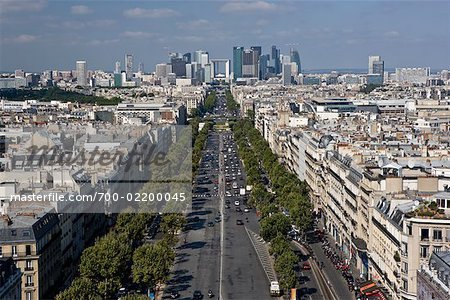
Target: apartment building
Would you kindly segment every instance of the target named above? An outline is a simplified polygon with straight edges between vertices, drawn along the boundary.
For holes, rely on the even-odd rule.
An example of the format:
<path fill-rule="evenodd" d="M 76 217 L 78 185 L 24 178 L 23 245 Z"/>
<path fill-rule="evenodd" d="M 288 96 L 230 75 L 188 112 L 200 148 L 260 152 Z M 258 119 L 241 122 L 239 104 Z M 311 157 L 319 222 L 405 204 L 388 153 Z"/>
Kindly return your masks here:
<path fill-rule="evenodd" d="M 426 300 L 430 299 L 437 300 L 446 300 L 450 298 L 450 281 L 449 277 L 450 271 L 450 255 L 449 251 L 436 251 L 432 253 L 428 264 L 423 266 L 420 270 L 417 271 L 417 300 Z"/>
<path fill-rule="evenodd" d="M 21 291 L 21 280 L 22 274 L 20 270 L 16 266 L 12 258 L 0 258 L 0 299 L 15 300 L 20 300 L 22 296 Z"/>
<path fill-rule="evenodd" d="M 11 257 L 14 261 L 17 267 L 22 273 L 22 299 L 39 300 L 37 299 L 51 298 L 57 292 L 57 288 L 61 283 L 60 279 L 61 261 L 61 230 L 59 226 L 59 222 L 58 215 L 48 210 L 48 207 L 43 207 L 36 204 L 31 205 L 27 203 L 26 207 L 22 206 L 10 207 L 7 214 L 3 214 L 0 226 L 0 244 L 1 252 L 3 257 Z"/>
<path fill-rule="evenodd" d="M 333 103 L 315 100 L 314 105 L 302 105 L 311 112 L 305 125 L 295 127 L 285 122 L 285 107 L 276 100 L 262 96 L 262 100 L 255 100 L 255 126 L 269 143 L 271 148 L 291 171 L 307 182 L 310 188 L 310 196 L 316 211 L 320 211 L 325 229 L 345 254 L 347 261 L 357 267 L 359 277 L 377 282 L 392 299 L 417 299 L 417 272 L 434 251 L 449 249 L 450 245 L 447 235 L 447 229 L 450 225 L 450 213 L 446 209 L 448 196 L 444 191 L 450 184 L 449 142 L 445 135 L 446 121 L 430 125 L 431 130 L 426 130 L 416 114 L 412 118 L 405 100 L 388 101 L 381 99 L 372 103 L 377 106 L 377 110 L 358 110 L 362 102 L 353 102 L 357 107 L 354 112 L 340 113 L 331 109 L 320 109 L 325 113 L 337 113 L 337 116 L 323 118 L 314 111 L 320 105 L 343 104 L 342 99 L 335 99 Z M 289 112 L 288 118 L 294 116 L 293 111 Z"/>

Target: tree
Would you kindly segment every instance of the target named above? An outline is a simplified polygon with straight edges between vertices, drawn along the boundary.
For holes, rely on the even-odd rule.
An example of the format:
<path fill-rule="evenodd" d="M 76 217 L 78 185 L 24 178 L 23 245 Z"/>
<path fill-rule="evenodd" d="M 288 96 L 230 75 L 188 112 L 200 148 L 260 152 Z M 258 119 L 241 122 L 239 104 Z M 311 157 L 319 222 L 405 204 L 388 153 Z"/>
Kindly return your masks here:
<path fill-rule="evenodd" d="M 92 281 L 86 278 L 80 277 L 74 280 L 70 286 L 70 287 L 60 293 L 56 296 L 56 300 L 68 300 L 77 299 L 94 300 L 103 299 L 97 293 Z"/>
<path fill-rule="evenodd" d="M 146 227 L 146 225 L 150 223 L 153 217 L 151 214 L 145 213 L 123 213 L 118 216 L 116 225 L 116 229 L 119 233 L 123 233 L 127 236 L 128 240 L 135 241 L 141 240 L 143 237 L 143 233 Z"/>
<path fill-rule="evenodd" d="M 159 242 L 153 245 L 149 244 L 145 244 L 135 250 L 133 256 L 132 274 L 134 283 L 142 284 L 148 287 L 151 287 L 159 283 L 164 283 L 168 278 L 170 269 L 174 262 L 175 254 L 172 248 L 166 242 Z"/>
<path fill-rule="evenodd" d="M 97 294 L 101 295 L 106 298 L 111 298 L 120 287 L 125 275 L 127 273 L 127 262 L 132 253 L 130 243 L 125 235 L 121 235 L 111 232 L 97 241 L 94 245 L 84 250 L 80 262 L 80 275 L 87 280 L 91 281 Z"/>
<path fill-rule="evenodd" d="M 286 238 L 282 235 L 277 235 L 271 242 L 269 251 L 272 256 L 273 254 L 276 258 L 277 257 L 283 253 L 284 251 L 289 250 L 289 244 Z"/>
<path fill-rule="evenodd" d="M 298 262 L 298 256 L 289 248 L 288 248 L 278 256 L 275 261 L 275 270 L 279 276 L 281 288 L 288 290 L 296 285 L 296 277 L 294 269 Z"/>
<path fill-rule="evenodd" d="M 174 246 L 177 242 L 176 236 L 177 232 L 183 229 L 186 224 L 186 219 L 182 214 L 178 213 L 169 213 L 164 215 L 163 214 L 162 220 L 160 226 L 161 229 L 164 234 L 164 237 L 168 244 Z"/>
<path fill-rule="evenodd" d="M 286 216 L 281 213 L 276 213 L 271 216 L 265 218 L 260 222 L 261 226 L 261 235 L 265 241 L 270 241 L 274 238 L 279 234 L 286 236 L 289 231 L 291 227 L 290 219 Z"/>

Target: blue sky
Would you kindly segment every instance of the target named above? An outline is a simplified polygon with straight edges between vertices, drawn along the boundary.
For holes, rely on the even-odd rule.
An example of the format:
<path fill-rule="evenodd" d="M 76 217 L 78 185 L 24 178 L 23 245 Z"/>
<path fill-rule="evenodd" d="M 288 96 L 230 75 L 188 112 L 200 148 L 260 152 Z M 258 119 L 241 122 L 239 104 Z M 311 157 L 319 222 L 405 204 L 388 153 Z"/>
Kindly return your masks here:
<path fill-rule="evenodd" d="M 146 71 L 153 71 L 156 63 L 168 61 L 168 52 L 192 52 L 198 49 L 208 50 L 211 58 L 231 58 L 233 45 L 245 46 L 262 45 L 264 53 L 269 53 L 269 47 L 274 44 L 281 48 L 282 53 L 288 53 L 289 45 L 294 44 L 299 51 L 304 68 L 312 69 L 327 68 L 366 68 L 368 55 L 381 55 L 387 68 L 407 66 L 429 66 L 433 68 L 450 68 L 450 1 L 264 1 L 189 1 L 120 1 L 94 0 L 90 1 L 50 0 L 0 0 L 0 70 L 6 71 L 22 68 L 28 71 L 38 71 L 46 69 L 74 69 L 76 60 L 86 59 L 89 69 L 113 70 L 115 61 L 120 60 L 123 65 L 124 53 L 133 53 L 136 65 L 143 61 Z"/>

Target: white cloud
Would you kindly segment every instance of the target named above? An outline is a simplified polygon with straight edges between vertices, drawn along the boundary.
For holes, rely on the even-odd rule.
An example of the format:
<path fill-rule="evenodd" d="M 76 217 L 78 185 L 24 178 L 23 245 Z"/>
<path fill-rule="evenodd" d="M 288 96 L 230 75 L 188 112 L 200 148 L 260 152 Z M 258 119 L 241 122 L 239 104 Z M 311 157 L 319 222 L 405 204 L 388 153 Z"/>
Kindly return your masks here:
<path fill-rule="evenodd" d="M 126 10 L 123 12 L 124 16 L 131 18 L 159 18 L 170 17 L 179 15 L 180 14 L 176 11 L 171 9 L 164 8 L 158 9 L 153 9 L 133 8 L 135 9 L 130 9 Z"/>
<path fill-rule="evenodd" d="M 112 44 L 117 43 L 121 40 L 117 39 L 109 39 L 103 40 L 96 39 L 89 41 L 87 44 L 91 46 L 100 46 Z"/>
<path fill-rule="evenodd" d="M 121 34 L 121 35 L 128 38 L 147 38 L 155 35 L 153 33 L 138 31 L 126 31 Z"/>
<path fill-rule="evenodd" d="M 33 11 L 39 11 L 43 9 L 46 5 L 48 1 L 42 0 L 25 1 L 21 0 L 0 0 L 0 13 L 16 12 Z"/>
<path fill-rule="evenodd" d="M 96 20 L 83 22 L 81 21 L 66 21 L 62 23 L 62 26 L 75 30 L 76 29 L 82 29 L 87 27 L 94 28 L 105 28 L 111 26 L 115 24 L 114 20 L 105 19 L 103 20 Z M 55 26 L 50 26 L 53 27 Z"/>
<path fill-rule="evenodd" d="M 397 31 L 387 31 L 389 32 L 385 32 L 384 35 L 386 37 L 391 38 L 395 38 L 400 36 L 400 33 Z"/>
<path fill-rule="evenodd" d="M 7 43 L 27 43 L 32 42 L 38 39 L 39 37 L 40 36 L 26 34 L 22 34 L 15 37 L 9 38 L 4 38 L 2 42 Z"/>
<path fill-rule="evenodd" d="M 71 13 L 75 15 L 82 15 L 89 14 L 93 12 L 93 10 L 88 7 L 84 5 L 74 5 L 76 6 L 71 6 Z"/>
<path fill-rule="evenodd" d="M 188 43 L 195 43 L 204 42 L 205 40 L 205 38 L 201 36 L 179 36 L 175 38 L 180 41 L 182 41 Z"/>
<path fill-rule="evenodd" d="M 205 29 L 206 27 L 211 25 L 209 21 L 204 19 L 200 19 L 191 21 L 185 22 L 183 22 L 177 23 L 177 27 L 180 29 L 189 30 L 201 29 Z"/>
<path fill-rule="evenodd" d="M 255 11 L 272 11 L 277 9 L 278 8 L 275 4 L 264 1 L 250 1 L 246 2 L 236 1 L 231 1 L 233 2 L 228 2 L 222 6 L 220 10 L 225 13 L 232 12 L 241 12 L 246 11 L 244 12 Z"/>

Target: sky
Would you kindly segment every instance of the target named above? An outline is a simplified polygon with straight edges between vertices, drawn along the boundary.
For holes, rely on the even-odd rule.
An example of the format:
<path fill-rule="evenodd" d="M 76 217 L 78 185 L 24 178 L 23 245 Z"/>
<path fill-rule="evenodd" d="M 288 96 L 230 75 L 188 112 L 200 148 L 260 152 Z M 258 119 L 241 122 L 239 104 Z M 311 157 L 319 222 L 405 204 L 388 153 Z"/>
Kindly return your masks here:
<path fill-rule="evenodd" d="M 434 69 L 450 69 L 450 0 L 408 1 L 403 0 L 385 1 L 368 0 L 350 1 L 333 0 L 323 1 L 254 1 L 232 0 L 225 1 L 211 0 L 196 1 L 106 0 L 76 1 L 66 0 L 0 0 L 0 71 L 12 71 L 20 68 L 30 72 L 46 70 L 74 70 L 76 60 L 86 60 L 90 70 L 102 69 L 112 71 L 117 60 L 124 64 L 124 54 L 133 54 L 135 68 L 142 61 L 147 72 L 155 71 L 155 64 L 168 61 L 168 52 L 193 52 L 199 49 L 208 51 L 211 58 L 232 58 L 232 46 L 263 46 L 263 53 L 270 53 L 270 45 L 276 45 L 287 55 L 291 46 L 299 50 L 303 69 L 367 68 L 369 55 L 380 55 L 385 62 L 385 68 L 406 67 L 430 67 Z"/>

